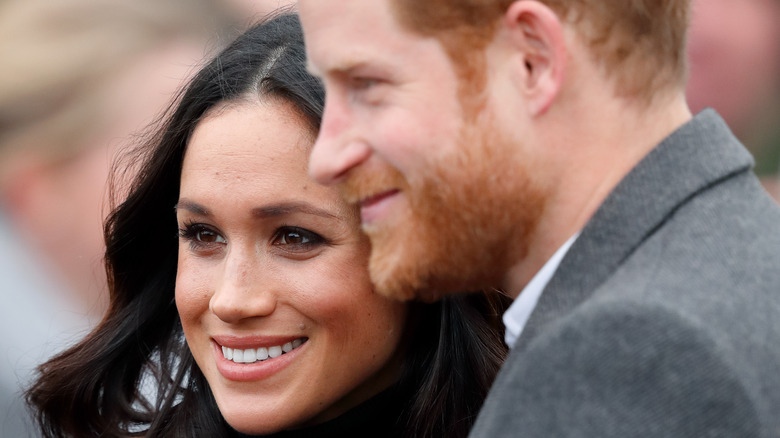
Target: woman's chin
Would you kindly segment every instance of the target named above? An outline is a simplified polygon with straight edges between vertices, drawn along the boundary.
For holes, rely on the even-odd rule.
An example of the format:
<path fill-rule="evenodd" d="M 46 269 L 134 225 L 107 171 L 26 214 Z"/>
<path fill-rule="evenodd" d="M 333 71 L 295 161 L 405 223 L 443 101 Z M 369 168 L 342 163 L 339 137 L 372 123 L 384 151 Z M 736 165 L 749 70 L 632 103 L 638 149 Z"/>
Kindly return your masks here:
<path fill-rule="evenodd" d="M 236 418 L 225 417 L 228 424 L 237 431 L 249 435 L 266 435 L 276 433 L 289 428 L 289 425 L 277 424 L 267 421 L 262 421 L 256 416 L 247 418 L 246 416 L 242 415 L 234 417 Z"/>

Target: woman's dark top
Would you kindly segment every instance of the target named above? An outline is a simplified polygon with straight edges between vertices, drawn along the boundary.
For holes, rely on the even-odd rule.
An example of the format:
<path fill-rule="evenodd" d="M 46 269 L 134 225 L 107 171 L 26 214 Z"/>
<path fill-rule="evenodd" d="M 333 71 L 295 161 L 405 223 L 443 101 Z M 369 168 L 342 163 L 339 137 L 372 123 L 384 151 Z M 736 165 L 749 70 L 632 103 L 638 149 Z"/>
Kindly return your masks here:
<path fill-rule="evenodd" d="M 410 392 L 395 386 L 380 393 L 340 416 L 327 422 L 304 428 L 279 432 L 275 434 L 263 436 L 267 438 L 304 438 L 315 437 L 319 438 L 344 437 L 394 438 L 403 436 L 402 429 L 398 424 L 403 410 L 409 402 Z M 251 436 L 238 433 L 237 437 L 249 437 Z"/>

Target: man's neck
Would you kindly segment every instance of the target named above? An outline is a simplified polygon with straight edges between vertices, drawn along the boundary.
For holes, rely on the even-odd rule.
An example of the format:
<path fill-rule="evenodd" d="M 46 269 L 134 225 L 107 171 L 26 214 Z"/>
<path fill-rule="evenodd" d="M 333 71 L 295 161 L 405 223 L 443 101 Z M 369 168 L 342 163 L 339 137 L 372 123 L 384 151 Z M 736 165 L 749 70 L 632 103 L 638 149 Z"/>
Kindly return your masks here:
<path fill-rule="evenodd" d="M 614 98 L 560 113 L 550 118 L 540 129 L 554 134 L 542 138 L 547 145 L 557 145 L 547 149 L 554 151 L 550 162 L 554 168 L 550 173 L 545 209 L 534 232 L 528 236 L 527 252 L 522 259 L 513 264 L 505 277 L 504 290 L 514 298 L 562 244 L 581 230 L 620 181 L 660 142 L 692 118 L 683 95 L 679 94 L 649 106 Z"/>

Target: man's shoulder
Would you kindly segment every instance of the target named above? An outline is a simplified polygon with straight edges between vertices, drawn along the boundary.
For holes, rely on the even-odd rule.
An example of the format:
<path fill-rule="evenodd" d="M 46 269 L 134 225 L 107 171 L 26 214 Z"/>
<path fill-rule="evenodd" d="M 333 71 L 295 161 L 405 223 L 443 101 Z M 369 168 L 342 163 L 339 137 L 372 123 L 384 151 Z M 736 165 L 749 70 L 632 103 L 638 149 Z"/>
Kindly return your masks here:
<path fill-rule="evenodd" d="M 780 409 L 780 345 L 780 210 L 760 190 L 751 174 L 745 173 L 720 181 L 682 204 L 654 229 L 580 302 L 564 313 L 543 321 L 520 349 L 514 350 L 501 372 L 480 417 L 474 436 L 509 436 L 521 430 L 528 436 L 745 436 L 759 436 L 769 430 L 780 431 L 774 412 Z M 569 289 L 559 285 L 549 293 L 565 295 Z M 599 260 L 590 260 L 593 269 L 598 269 Z"/>
<path fill-rule="evenodd" d="M 750 374 L 764 375 L 780 389 L 780 380 L 772 378 L 773 370 L 780 368 L 780 209 L 763 193 L 753 175 L 742 175 L 728 180 L 708 191 L 703 192 L 683 205 L 639 245 L 570 317 L 574 319 L 592 314 L 617 324 L 616 328 L 629 326 L 628 322 L 619 320 L 627 315 L 615 309 L 630 309 L 637 321 L 648 315 L 664 324 L 683 326 L 717 342 L 717 354 L 722 358 L 733 362 L 734 369 L 751 369 Z M 657 348 L 666 348 L 665 344 L 658 342 Z"/>
<path fill-rule="evenodd" d="M 780 209 L 761 188 L 753 174 L 745 173 L 727 179 L 699 193 L 670 213 L 662 223 L 648 234 L 606 282 L 618 288 L 620 283 L 634 285 L 624 292 L 651 296 L 642 287 L 661 292 L 668 289 L 669 294 L 657 298 L 667 302 L 692 294 L 703 300 L 717 300 L 720 293 L 726 296 L 722 299 L 745 300 L 752 294 L 770 295 L 776 303 L 780 282 Z"/>
<path fill-rule="evenodd" d="M 596 288 L 593 297 L 605 295 L 613 298 L 657 303 L 695 313 L 711 313 L 715 316 L 734 318 L 758 311 L 757 305 L 772 312 L 780 312 L 780 212 L 780 208 L 762 188 L 756 177 L 750 172 L 741 171 L 734 174 L 726 175 L 698 191 L 669 211 L 661 221 L 647 231 Z M 613 223 L 612 231 L 619 235 L 623 224 Z M 594 260 L 592 266 L 597 266 L 599 262 Z"/>
<path fill-rule="evenodd" d="M 728 342 L 724 342 L 715 331 L 671 307 L 644 300 L 593 298 L 570 314 L 549 325 L 522 350 L 513 351 L 501 372 L 484 407 L 473 436 L 512 436 L 519 431 L 530 437 L 555 436 L 705 436 L 760 436 L 759 430 L 766 428 L 771 409 L 779 407 L 777 398 L 766 399 L 764 392 L 768 388 L 780 389 L 780 378 L 759 382 L 755 377 L 764 374 L 755 369 L 755 364 L 746 365 Z"/>

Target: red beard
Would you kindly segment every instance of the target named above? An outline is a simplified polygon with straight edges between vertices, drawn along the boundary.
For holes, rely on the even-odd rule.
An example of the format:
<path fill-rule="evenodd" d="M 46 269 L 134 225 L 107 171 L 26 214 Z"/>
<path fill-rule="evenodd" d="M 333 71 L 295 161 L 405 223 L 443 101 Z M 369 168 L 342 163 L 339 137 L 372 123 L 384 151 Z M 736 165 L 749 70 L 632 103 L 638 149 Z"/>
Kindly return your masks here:
<path fill-rule="evenodd" d="M 434 301 L 449 293 L 482 290 L 500 287 L 510 267 L 527 253 L 527 237 L 535 228 L 543 208 L 541 192 L 532 183 L 528 167 L 518 156 L 519 145 L 503 142 L 493 129 L 479 129 L 472 125 L 463 129 L 457 154 L 427 166 L 429 174 L 409 181 L 396 169 L 388 165 L 380 169 L 355 168 L 338 188 L 350 203 L 392 188 L 399 189 L 407 202 L 402 212 L 384 220 L 381 224 L 363 227 L 373 246 L 368 267 L 377 293 L 399 300 L 419 299 L 425 301 Z"/>

